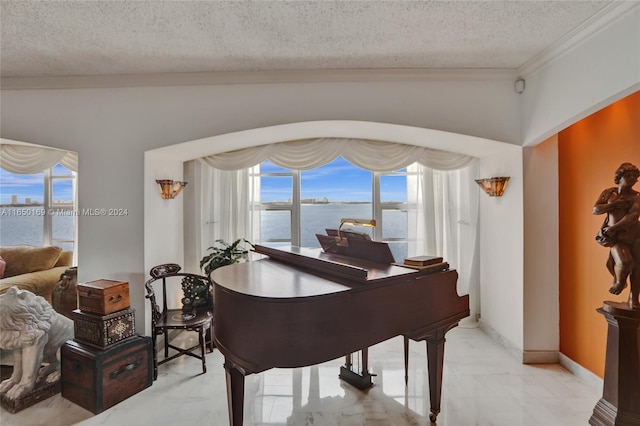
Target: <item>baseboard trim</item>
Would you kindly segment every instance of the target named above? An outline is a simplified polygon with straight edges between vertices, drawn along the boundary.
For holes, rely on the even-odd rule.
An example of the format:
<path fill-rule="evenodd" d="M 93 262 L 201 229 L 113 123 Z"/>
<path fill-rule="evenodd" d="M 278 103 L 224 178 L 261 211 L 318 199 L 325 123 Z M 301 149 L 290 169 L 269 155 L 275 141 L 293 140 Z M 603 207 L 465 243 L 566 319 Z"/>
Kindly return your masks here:
<path fill-rule="evenodd" d="M 479 325 L 480 329 L 488 335 L 495 341 L 504 348 L 518 360 L 524 364 L 555 364 L 559 362 L 559 352 L 552 350 L 547 351 L 523 350 L 519 348 L 486 323 L 480 321 Z"/>
<path fill-rule="evenodd" d="M 522 354 L 522 362 L 525 364 L 557 364 L 559 360 L 559 351 L 531 351 L 525 350 Z"/>
<path fill-rule="evenodd" d="M 599 393 L 603 392 L 604 380 L 563 354 L 559 352 L 559 358 L 558 363 L 577 377 L 579 378 L 589 386 Z"/>
<path fill-rule="evenodd" d="M 517 360 L 522 361 L 523 357 L 522 350 L 520 349 L 493 328 L 481 320 L 480 320 L 479 324 L 479 328 L 506 350 Z"/>
<path fill-rule="evenodd" d="M 518 348 L 511 342 L 490 326 L 480 320 L 479 328 L 486 334 L 504 348 L 517 359 L 521 361 L 525 364 L 546 363 L 557 363 L 567 370 L 597 392 L 602 393 L 604 386 L 604 380 L 560 352 L 554 351 L 523 351 Z"/>

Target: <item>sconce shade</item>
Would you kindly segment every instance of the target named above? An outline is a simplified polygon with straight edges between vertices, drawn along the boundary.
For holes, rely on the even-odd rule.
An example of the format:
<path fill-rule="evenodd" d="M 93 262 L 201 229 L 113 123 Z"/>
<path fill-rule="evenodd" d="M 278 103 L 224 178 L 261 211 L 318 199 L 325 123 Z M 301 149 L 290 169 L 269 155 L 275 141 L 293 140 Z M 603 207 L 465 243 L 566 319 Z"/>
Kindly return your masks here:
<path fill-rule="evenodd" d="M 476 179 L 475 182 L 490 196 L 502 196 L 507 186 L 507 184 L 510 178 L 508 177 L 490 177 L 492 178 Z"/>
<path fill-rule="evenodd" d="M 187 184 L 187 182 L 183 182 L 166 179 L 156 180 L 162 199 L 172 199 L 176 197 L 182 190 Z"/>

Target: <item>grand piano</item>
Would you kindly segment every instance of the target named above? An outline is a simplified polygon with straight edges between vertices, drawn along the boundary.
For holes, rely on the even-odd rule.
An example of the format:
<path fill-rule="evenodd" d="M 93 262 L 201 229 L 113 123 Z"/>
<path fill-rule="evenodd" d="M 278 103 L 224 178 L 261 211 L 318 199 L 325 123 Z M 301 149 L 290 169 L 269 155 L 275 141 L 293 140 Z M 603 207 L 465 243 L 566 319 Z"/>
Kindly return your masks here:
<path fill-rule="evenodd" d="M 267 256 L 260 260 L 226 266 L 212 271 L 215 305 L 214 342 L 225 358 L 230 424 L 236 426 L 243 425 L 244 376 L 275 368 L 294 368 L 316 364 L 345 356 L 346 360 L 339 377 L 361 388 L 371 384 L 366 362 L 367 348 L 393 337 L 403 335 L 405 339 L 405 366 L 406 370 L 408 339 L 426 341 L 430 400 L 430 420 L 434 423 L 440 410 L 445 333 L 469 315 L 469 296 L 458 296 L 456 289 L 457 274 L 455 270 L 430 271 L 408 268 L 380 261 L 378 257 L 368 258 L 366 251 L 358 250 L 358 257 L 292 246 L 277 249 L 256 245 L 254 251 Z M 354 371 L 350 362 L 351 354 L 362 350 L 362 371 Z"/>

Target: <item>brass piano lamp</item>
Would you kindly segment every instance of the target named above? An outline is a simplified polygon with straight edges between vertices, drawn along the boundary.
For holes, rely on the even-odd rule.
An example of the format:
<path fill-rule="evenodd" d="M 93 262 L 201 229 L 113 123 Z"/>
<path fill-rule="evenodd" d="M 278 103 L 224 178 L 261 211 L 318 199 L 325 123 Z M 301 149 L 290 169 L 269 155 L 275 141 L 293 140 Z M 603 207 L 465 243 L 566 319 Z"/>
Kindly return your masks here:
<path fill-rule="evenodd" d="M 376 227 L 376 219 L 364 219 L 346 218 L 342 218 L 337 234 L 336 239 L 336 244 L 340 246 L 344 246 L 344 247 L 348 246 L 348 238 L 342 238 L 341 233 L 342 227 L 345 225 L 367 227 Z"/>

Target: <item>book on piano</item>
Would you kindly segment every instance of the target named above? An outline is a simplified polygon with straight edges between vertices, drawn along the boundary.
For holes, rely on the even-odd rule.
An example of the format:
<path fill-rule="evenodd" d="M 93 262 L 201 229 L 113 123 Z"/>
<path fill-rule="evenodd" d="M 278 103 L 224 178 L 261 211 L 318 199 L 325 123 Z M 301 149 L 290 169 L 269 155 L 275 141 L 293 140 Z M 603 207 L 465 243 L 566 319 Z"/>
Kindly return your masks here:
<path fill-rule="evenodd" d="M 413 269 L 419 270 L 423 273 L 433 273 L 448 270 L 450 265 L 440 256 L 433 256 L 424 255 L 420 256 L 416 256 L 408 258 L 405 258 L 403 264 L 395 264 L 396 266 L 400 266 Z"/>
<path fill-rule="evenodd" d="M 423 256 L 416 256 L 403 259 L 405 265 L 414 266 L 426 266 L 444 262 L 443 261 L 443 257 L 438 256 L 421 255 Z"/>
<path fill-rule="evenodd" d="M 424 273 L 432 273 L 444 271 L 448 270 L 450 266 L 447 262 L 441 262 L 435 264 L 423 266 L 419 266 L 403 264 L 394 264 L 394 265 L 403 267 L 413 269 L 419 270 Z"/>

